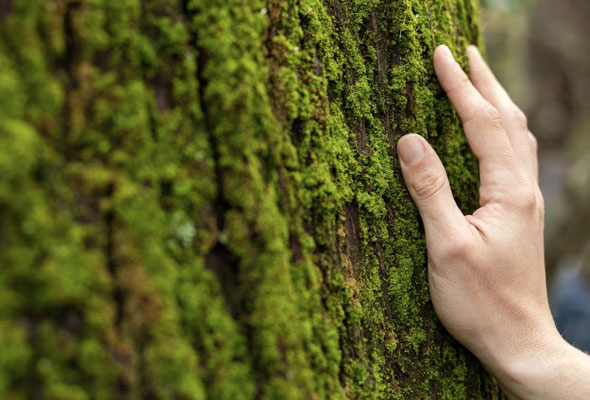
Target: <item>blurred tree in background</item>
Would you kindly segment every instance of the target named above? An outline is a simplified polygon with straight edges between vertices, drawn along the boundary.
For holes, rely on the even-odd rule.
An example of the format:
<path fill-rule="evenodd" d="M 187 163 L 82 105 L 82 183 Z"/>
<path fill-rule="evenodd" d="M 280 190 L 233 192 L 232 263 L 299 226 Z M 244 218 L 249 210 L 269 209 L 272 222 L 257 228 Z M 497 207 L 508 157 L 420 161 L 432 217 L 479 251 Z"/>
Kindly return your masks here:
<path fill-rule="evenodd" d="M 481 0 L 482 6 L 485 9 L 493 10 L 493 11 L 505 13 L 510 13 L 521 12 L 527 9 L 534 0 Z"/>
<path fill-rule="evenodd" d="M 404 133 L 417 132 L 428 138 L 447 166 L 453 190 L 464 212 L 477 207 L 477 169 L 457 117 L 433 74 L 432 54 L 436 45 L 446 42 L 465 65 L 464 48 L 480 41 L 477 4 L 471 0 L 320 1 L 148 0 L 0 0 L 0 399 L 339 399 L 498 399 L 498 388 L 476 359 L 449 337 L 435 317 L 427 290 L 425 244 L 418 214 L 405 189 L 395 153 L 397 139 Z"/>
<path fill-rule="evenodd" d="M 542 151 L 550 156 L 557 151 L 562 152 L 565 166 L 564 177 L 564 194 L 562 202 L 555 205 L 553 224 L 548 227 L 549 262 L 556 265 L 565 256 L 581 258 L 586 269 L 590 272 L 590 46 L 589 42 L 590 34 L 590 2 L 583 0 L 566 0 L 558 2 L 539 0 L 531 15 L 531 30 L 536 38 L 530 37 L 530 72 L 533 85 L 533 98 L 531 118 L 531 126 L 537 131 L 542 143 Z"/>

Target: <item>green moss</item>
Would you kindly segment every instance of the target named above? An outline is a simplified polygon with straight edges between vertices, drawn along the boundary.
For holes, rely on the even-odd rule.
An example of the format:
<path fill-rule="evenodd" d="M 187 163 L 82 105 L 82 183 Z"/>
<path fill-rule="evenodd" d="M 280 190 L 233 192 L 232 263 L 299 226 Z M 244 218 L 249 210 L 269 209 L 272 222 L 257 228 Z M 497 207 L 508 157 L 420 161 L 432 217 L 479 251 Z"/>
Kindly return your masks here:
<path fill-rule="evenodd" d="M 427 288 L 425 242 L 417 212 L 404 186 L 394 147 L 403 133 L 416 132 L 426 137 L 441 155 L 460 206 L 467 212 L 477 205 L 477 166 L 463 136 L 459 121 L 434 77 L 431 58 L 436 45 L 446 42 L 463 63 L 466 43 L 481 43 L 474 0 L 306 1 L 146 0 L 59 2 L 13 0 L 13 11 L 0 26 L 0 219 L 0 285 L 5 288 L 0 297 L 0 397 L 68 399 L 154 398 L 161 399 L 330 399 L 348 398 L 397 399 L 414 398 L 473 399 L 498 397 L 498 389 L 479 364 L 446 334 L 432 311 Z"/>

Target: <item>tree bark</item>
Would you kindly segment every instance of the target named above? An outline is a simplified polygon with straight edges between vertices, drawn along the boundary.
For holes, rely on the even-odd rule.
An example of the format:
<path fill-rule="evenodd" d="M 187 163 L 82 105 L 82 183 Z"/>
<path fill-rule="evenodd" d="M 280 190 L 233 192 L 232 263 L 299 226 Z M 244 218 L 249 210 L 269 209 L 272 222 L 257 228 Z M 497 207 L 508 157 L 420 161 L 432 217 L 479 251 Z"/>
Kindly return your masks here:
<path fill-rule="evenodd" d="M 490 399 L 500 398 L 497 386 L 474 357 L 451 338 L 436 319 L 428 295 L 425 240 L 419 216 L 405 188 L 396 155 L 396 141 L 406 132 L 425 135 L 442 157 L 460 208 L 469 213 L 477 206 L 477 162 L 469 151 L 458 119 L 433 74 L 432 56 L 435 45 L 447 43 L 463 63 L 466 44 L 480 43 L 476 0 L 249 0 L 1 0 L 0 11 L 0 398 L 19 399 Z"/>

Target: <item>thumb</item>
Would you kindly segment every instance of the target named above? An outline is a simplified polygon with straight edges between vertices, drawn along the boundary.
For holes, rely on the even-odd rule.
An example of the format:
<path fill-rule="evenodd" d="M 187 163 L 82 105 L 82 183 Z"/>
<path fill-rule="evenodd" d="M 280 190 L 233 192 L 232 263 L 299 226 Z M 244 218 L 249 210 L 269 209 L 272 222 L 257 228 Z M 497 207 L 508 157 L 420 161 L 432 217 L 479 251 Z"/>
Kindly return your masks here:
<path fill-rule="evenodd" d="M 401 162 L 401 166 L 404 178 L 409 191 L 421 215 L 425 228 L 427 239 L 433 234 L 442 238 L 447 237 L 455 237 L 467 227 L 467 222 L 462 213 L 457 206 L 452 194 L 448 179 L 442 163 L 434 150 L 423 137 L 415 134 L 409 134 L 400 139 L 397 147 Z"/>

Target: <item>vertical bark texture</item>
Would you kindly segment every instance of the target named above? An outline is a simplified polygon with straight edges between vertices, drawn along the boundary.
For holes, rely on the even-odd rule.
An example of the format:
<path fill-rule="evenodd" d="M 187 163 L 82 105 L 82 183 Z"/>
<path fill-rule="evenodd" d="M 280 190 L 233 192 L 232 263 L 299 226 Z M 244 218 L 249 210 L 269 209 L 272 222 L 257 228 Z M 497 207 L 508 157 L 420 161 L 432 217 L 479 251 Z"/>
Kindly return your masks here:
<path fill-rule="evenodd" d="M 476 360 L 445 333 L 432 311 L 427 288 L 425 243 L 418 215 L 405 189 L 395 153 L 395 144 L 403 133 L 418 132 L 437 148 L 448 170 L 453 189 L 464 212 L 474 209 L 477 201 L 477 163 L 469 152 L 457 117 L 434 77 L 431 57 L 436 44 L 447 43 L 463 61 L 463 47 L 480 40 L 475 0 L 0 0 L 0 397 L 4 399 L 380 399 L 498 399 L 498 389 Z"/>

